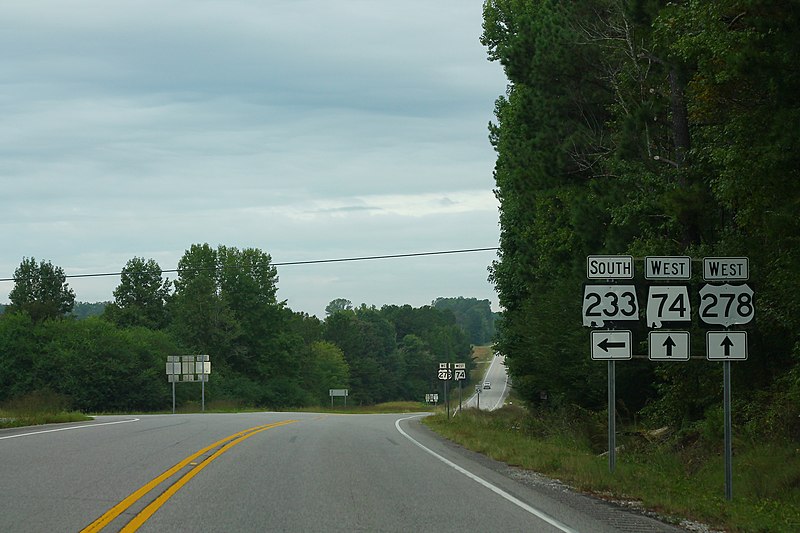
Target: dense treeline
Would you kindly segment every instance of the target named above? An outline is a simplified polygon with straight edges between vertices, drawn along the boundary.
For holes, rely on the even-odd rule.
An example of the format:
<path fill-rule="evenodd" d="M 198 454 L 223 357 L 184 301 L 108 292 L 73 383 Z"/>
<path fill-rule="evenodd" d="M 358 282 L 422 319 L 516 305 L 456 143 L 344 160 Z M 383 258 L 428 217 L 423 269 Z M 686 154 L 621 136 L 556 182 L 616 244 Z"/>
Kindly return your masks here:
<path fill-rule="evenodd" d="M 592 0 L 585 2 L 557 2 L 550 0 L 490 0 L 485 2 L 483 42 L 491 59 L 501 62 L 509 82 L 506 94 L 498 99 L 489 137 L 497 153 L 495 176 L 501 208 L 501 253 L 490 272 L 504 310 L 497 347 L 506 354 L 516 389 L 533 403 L 547 390 L 548 401 L 604 409 L 606 365 L 589 360 L 589 331 L 581 325 L 582 284 L 586 282 L 586 256 L 592 254 L 716 256 L 747 256 L 750 260 L 750 284 L 755 290 L 756 321 L 749 325 L 749 361 L 734 364 L 734 393 L 739 421 L 766 433 L 800 435 L 798 412 L 800 393 L 800 301 L 795 290 L 800 272 L 800 191 L 798 187 L 800 123 L 800 5 L 795 2 L 735 0 L 669 2 L 646 0 Z M 617 364 L 617 393 L 623 413 L 647 415 L 653 421 L 690 425 L 722 402 L 721 365 L 701 360 L 669 365 L 637 360 Z M 705 338 L 694 317 L 692 354 L 705 356 Z M 696 297 L 703 275 L 695 262 L 691 291 Z M 647 353 L 642 343 L 636 353 Z"/>
<path fill-rule="evenodd" d="M 485 345 L 492 342 L 495 332 L 495 324 L 498 314 L 492 312 L 490 301 L 471 298 L 458 297 L 456 298 L 438 298 L 431 303 L 436 309 L 447 310 L 451 311 L 455 317 L 456 322 L 468 334 L 471 343 L 477 345 Z"/>
<path fill-rule="evenodd" d="M 344 298 L 330 303 L 326 320 L 293 311 L 277 299 L 277 270 L 262 250 L 192 245 L 179 262 L 177 280 L 162 279 L 162 269 L 153 259 L 132 258 L 123 269 L 112 303 L 76 305 L 62 268 L 26 257 L 15 273 L 11 301 L 0 317 L 0 402 L 45 391 L 70 401 L 74 408 L 86 411 L 162 410 L 171 406 L 171 388 L 164 373 L 167 356 L 200 353 L 211 355 L 212 375 L 206 389 L 208 402 L 224 401 L 227 405 L 281 407 L 327 404 L 329 388 L 350 388 L 350 402 L 366 404 L 395 400 L 422 400 L 425 394 L 437 390 L 436 372 L 438 361 L 465 362 L 472 368 L 470 341 L 451 313 L 428 307 L 394 306 L 353 308 Z M 176 389 L 178 404 L 199 399 L 199 383 L 180 383 Z"/>

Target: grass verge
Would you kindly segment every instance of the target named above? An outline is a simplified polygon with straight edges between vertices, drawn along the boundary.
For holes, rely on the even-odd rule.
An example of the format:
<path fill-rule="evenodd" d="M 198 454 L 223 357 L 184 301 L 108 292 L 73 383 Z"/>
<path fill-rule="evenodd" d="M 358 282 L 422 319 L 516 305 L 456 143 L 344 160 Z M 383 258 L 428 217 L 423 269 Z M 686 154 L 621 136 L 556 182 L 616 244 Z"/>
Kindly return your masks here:
<path fill-rule="evenodd" d="M 0 428 L 22 427 L 26 426 L 91 420 L 91 418 L 82 413 L 69 410 L 67 401 L 60 395 L 46 391 L 38 391 L 0 405 Z"/>
<path fill-rule="evenodd" d="M 695 434 L 650 439 L 647 432 L 629 431 L 617 439 L 624 448 L 618 452 L 615 474 L 608 473 L 608 458 L 600 455 L 607 443 L 603 415 L 565 410 L 547 414 L 532 414 L 517 406 L 491 412 L 468 410 L 449 420 L 443 415 L 428 416 L 423 422 L 441 435 L 468 448 L 503 462 L 556 478 L 578 490 L 608 499 L 632 500 L 672 521 L 679 522 L 681 518 L 699 521 L 729 532 L 764 532 L 787 533 L 800 531 L 800 450 L 795 443 L 771 443 L 735 442 L 733 500 L 729 502 L 724 498 L 724 467 L 721 446 L 703 442 Z"/>

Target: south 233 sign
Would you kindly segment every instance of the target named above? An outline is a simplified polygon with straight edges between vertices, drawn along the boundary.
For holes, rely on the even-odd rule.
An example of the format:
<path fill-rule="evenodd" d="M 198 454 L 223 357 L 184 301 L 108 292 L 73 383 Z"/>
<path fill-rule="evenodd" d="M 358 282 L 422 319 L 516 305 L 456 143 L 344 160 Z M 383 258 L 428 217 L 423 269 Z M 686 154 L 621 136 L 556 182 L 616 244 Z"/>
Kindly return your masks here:
<path fill-rule="evenodd" d="M 583 303 L 583 325 L 589 327 L 602 327 L 606 321 L 638 321 L 639 306 L 634 285 L 585 285 Z"/>

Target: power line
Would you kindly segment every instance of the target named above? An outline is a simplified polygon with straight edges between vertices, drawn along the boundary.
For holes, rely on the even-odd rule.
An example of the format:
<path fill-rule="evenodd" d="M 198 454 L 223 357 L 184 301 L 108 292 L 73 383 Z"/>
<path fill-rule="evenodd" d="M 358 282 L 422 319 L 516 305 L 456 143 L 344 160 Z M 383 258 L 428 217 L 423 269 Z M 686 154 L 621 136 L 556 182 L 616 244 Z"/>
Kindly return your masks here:
<path fill-rule="evenodd" d="M 362 261 L 415 257 L 468 253 L 500 250 L 498 247 L 487 247 L 483 248 L 478 248 L 425 252 L 354 257 L 344 258 L 312 260 L 283 262 L 271 263 L 272 266 L 288 266 Z M 65 275 L 66 279 L 121 276 L 123 272 L 114 272 L 110 273 L 97 273 Z M 181 269 L 167 269 L 161 271 L 162 274 L 169 273 L 179 273 Z M 0 282 L 16 281 L 16 278 L 0 278 Z"/>

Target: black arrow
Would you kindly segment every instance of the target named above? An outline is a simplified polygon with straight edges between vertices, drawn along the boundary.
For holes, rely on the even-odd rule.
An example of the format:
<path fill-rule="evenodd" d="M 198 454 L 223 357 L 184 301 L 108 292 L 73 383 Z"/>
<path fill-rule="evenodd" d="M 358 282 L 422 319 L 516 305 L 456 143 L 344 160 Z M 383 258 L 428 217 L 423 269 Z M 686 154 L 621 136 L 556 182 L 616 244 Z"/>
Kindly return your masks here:
<path fill-rule="evenodd" d="M 729 339 L 730 338 L 726 335 L 724 339 L 721 344 L 721 345 L 724 349 L 724 355 L 725 357 L 729 357 L 731 348 L 735 344 Z"/>
<path fill-rule="evenodd" d="M 607 338 L 601 341 L 598 345 L 602 349 L 607 352 L 609 348 L 623 348 L 626 346 L 626 342 L 612 342 Z"/>
<path fill-rule="evenodd" d="M 663 344 L 666 348 L 666 355 L 667 357 L 671 357 L 673 353 L 673 349 L 676 345 L 676 344 L 673 339 L 669 335 Z"/>

